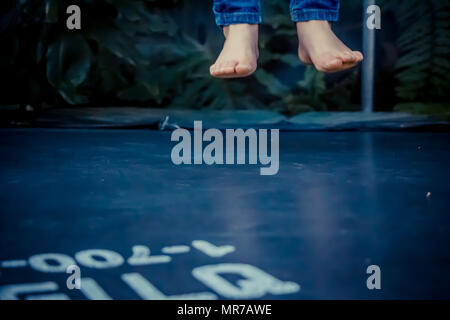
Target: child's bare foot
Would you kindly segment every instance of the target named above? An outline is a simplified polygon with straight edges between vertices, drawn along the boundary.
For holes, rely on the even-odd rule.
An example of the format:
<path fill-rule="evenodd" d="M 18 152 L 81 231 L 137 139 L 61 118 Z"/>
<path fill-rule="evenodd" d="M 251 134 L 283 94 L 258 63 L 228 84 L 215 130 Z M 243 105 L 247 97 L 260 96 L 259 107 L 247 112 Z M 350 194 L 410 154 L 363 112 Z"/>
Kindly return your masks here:
<path fill-rule="evenodd" d="M 297 29 L 299 40 L 299 57 L 302 62 L 306 64 L 314 64 L 317 70 L 330 73 L 345 70 L 354 67 L 363 60 L 363 56 L 361 52 L 351 50 L 341 41 L 337 37 L 333 32 L 328 21 L 318 21 L 297 22 Z"/>
<path fill-rule="evenodd" d="M 225 26 L 223 29 L 226 40 L 223 49 L 215 63 L 210 68 L 210 74 L 215 77 L 222 78 L 236 78 L 250 76 L 257 69 L 258 49 L 258 25 L 254 24 L 237 24 L 235 25 Z"/>

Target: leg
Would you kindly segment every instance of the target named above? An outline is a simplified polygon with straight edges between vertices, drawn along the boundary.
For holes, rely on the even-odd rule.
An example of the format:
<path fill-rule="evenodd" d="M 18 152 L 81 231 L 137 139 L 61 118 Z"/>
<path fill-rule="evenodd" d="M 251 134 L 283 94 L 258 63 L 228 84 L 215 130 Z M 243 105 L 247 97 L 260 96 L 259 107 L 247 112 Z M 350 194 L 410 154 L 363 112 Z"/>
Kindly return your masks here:
<path fill-rule="evenodd" d="M 298 51 L 300 60 L 306 64 L 314 64 L 317 70 L 325 72 L 338 72 L 355 66 L 364 59 L 360 51 L 353 51 L 346 46 L 343 42 L 338 39 L 331 29 L 330 22 L 338 21 L 340 2 L 339 0 L 291 0 L 291 16 L 293 21 L 296 22 L 299 41 L 299 49 Z"/>
<path fill-rule="evenodd" d="M 250 75 L 257 69 L 258 49 L 258 24 L 261 23 L 260 0 L 214 0 L 213 8 L 217 25 L 223 28 L 225 38 L 225 42 L 222 51 L 216 61 L 210 68 L 210 75 L 221 78 L 232 78 L 245 77 Z"/>

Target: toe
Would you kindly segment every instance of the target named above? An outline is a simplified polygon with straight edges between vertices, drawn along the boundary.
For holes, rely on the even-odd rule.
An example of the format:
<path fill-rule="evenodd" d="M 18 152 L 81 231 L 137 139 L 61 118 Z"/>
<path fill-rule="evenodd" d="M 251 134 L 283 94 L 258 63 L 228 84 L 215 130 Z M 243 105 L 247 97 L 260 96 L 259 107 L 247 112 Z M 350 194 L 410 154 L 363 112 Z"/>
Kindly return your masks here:
<path fill-rule="evenodd" d="M 211 68 L 211 75 L 217 77 L 222 78 L 226 78 L 233 77 L 235 74 L 235 68 L 238 62 L 234 61 L 227 61 L 225 62 L 218 62 L 214 65 Z"/>
<path fill-rule="evenodd" d="M 237 64 L 237 62 L 233 61 L 229 61 L 225 63 L 224 63 L 221 70 L 223 75 L 231 75 L 235 73 L 235 68 Z"/>
<path fill-rule="evenodd" d="M 214 76 L 217 74 L 217 68 L 216 64 L 214 64 L 210 66 L 210 73 L 213 77 Z"/>
<path fill-rule="evenodd" d="M 327 60 L 319 61 L 315 61 L 314 65 L 317 70 L 322 72 L 329 73 L 335 72 L 342 68 L 343 64 L 342 60 L 337 58 Z"/>
<path fill-rule="evenodd" d="M 358 62 L 360 62 L 364 59 L 363 54 L 359 51 L 353 51 L 353 55 L 357 56 L 356 57 L 356 61 Z"/>
<path fill-rule="evenodd" d="M 217 63 L 216 66 L 216 75 L 222 75 L 224 71 L 223 72 L 224 68 L 224 64 L 222 63 Z"/>
<path fill-rule="evenodd" d="M 342 62 L 345 64 L 351 64 L 356 62 L 357 60 L 357 56 L 352 53 L 354 52 L 349 51 L 345 51 L 338 55 L 338 58 L 342 59 Z"/>
<path fill-rule="evenodd" d="M 248 75 L 254 72 L 255 68 L 252 65 L 244 63 L 240 63 L 236 65 L 235 70 L 238 75 Z"/>
<path fill-rule="evenodd" d="M 343 65 L 343 61 L 341 59 L 337 58 L 333 59 L 331 59 L 324 64 L 323 66 L 323 70 L 320 71 L 331 72 L 336 71 L 341 69 Z"/>

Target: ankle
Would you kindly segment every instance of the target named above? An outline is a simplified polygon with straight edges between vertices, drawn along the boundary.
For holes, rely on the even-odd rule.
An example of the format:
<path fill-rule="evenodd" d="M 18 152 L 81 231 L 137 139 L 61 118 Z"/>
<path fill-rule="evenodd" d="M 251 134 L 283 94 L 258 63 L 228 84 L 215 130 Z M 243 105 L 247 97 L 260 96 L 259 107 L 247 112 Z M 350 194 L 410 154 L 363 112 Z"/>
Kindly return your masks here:
<path fill-rule="evenodd" d="M 226 27 L 230 30 L 237 31 L 257 31 L 258 29 L 258 24 L 233 24 Z"/>
<path fill-rule="evenodd" d="M 316 30 L 321 29 L 331 29 L 331 23 L 330 25 L 329 21 L 323 20 L 311 20 L 309 21 L 297 22 L 297 28 L 300 30 L 305 30 L 312 29 Z"/>
<path fill-rule="evenodd" d="M 223 32 L 226 38 L 230 33 L 247 34 L 258 35 L 258 24 L 231 24 L 233 25 L 224 26 L 223 28 Z"/>

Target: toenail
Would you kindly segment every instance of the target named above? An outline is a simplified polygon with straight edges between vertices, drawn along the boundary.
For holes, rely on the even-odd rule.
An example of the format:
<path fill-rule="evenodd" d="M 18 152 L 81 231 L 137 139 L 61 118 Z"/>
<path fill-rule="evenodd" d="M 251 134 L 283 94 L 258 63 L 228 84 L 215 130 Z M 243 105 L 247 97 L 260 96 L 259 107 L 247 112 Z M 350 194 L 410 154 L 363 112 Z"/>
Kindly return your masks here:
<path fill-rule="evenodd" d="M 342 61 L 338 59 L 334 59 L 336 60 L 329 61 L 326 65 L 326 67 L 334 67 L 338 64 L 342 63 Z"/>

